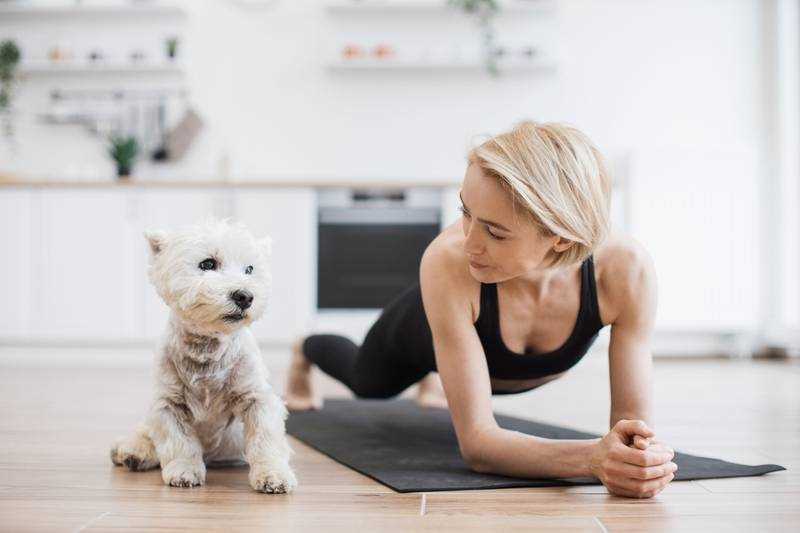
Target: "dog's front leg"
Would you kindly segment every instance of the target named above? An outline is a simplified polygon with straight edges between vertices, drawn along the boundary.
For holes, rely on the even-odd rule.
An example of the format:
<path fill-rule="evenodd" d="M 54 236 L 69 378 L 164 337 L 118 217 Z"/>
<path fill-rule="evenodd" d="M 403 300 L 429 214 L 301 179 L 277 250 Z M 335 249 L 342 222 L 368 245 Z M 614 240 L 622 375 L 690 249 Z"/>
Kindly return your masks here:
<path fill-rule="evenodd" d="M 157 405 L 150 418 L 151 435 L 162 470 L 162 477 L 165 483 L 171 486 L 182 487 L 198 486 L 204 484 L 206 473 L 202 446 L 194 429 L 189 422 L 190 413 L 186 406 L 165 399 Z"/>
<path fill-rule="evenodd" d="M 284 421 L 288 413 L 282 401 L 272 391 L 266 391 L 243 400 L 239 407 L 239 415 L 244 425 L 245 439 L 245 457 L 250 466 L 249 480 L 252 488 L 258 491 L 269 493 L 282 493 L 291 492 L 297 484 L 295 476 L 289 464 L 291 451 L 286 437 Z"/>

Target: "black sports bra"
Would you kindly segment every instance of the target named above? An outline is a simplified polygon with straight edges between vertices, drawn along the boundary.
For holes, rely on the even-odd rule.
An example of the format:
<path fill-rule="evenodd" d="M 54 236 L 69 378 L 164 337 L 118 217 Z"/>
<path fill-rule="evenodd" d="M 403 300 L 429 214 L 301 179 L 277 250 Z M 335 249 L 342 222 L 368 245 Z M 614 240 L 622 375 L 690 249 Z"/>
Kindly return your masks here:
<path fill-rule="evenodd" d="M 520 380 L 538 378 L 564 372 L 576 364 L 587 352 L 604 326 L 600 317 L 594 273 L 593 257 L 589 256 L 581 266 L 581 279 L 580 304 L 576 322 L 568 339 L 561 347 L 553 351 L 541 354 L 519 354 L 508 349 L 501 338 L 498 303 L 497 284 L 481 284 L 480 305 L 480 315 L 474 324 L 484 350 L 490 376 L 495 378 Z"/>

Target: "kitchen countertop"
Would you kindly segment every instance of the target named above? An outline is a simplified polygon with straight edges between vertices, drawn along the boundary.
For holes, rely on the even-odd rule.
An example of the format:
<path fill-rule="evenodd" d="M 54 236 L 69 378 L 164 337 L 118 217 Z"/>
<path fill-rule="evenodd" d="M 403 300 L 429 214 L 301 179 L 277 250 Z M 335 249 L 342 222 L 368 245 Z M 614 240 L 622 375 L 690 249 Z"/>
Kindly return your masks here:
<path fill-rule="evenodd" d="M 460 185 L 460 180 L 448 179 L 389 179 L 383 178 L 365 179 L 311 178 L 269 178 L 221 180 L 159 179 L 133 178 L 127 181 L 117 180 L 80 180 L 22 179 L 0 175 L 0 188 L 61 189 L 104 189 L 177 188 L 195 189 L 212 188 L 319 188 L 336 187 L 359 188 L 400 188 L 413 187 L 436 188 L 452 187 Z"/>

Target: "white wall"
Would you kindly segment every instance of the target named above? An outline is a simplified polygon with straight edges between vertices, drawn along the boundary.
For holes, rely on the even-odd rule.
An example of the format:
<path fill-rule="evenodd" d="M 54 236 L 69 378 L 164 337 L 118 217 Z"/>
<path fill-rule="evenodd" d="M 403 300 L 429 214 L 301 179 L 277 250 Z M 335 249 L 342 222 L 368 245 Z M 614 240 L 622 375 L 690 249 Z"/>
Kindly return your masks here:
<path fill-rule="evenodd" d="M 609 149 L 666 146 L 752 148 L 765 134 L 762 18 L 763 4 L 757 0 L 606 0 L 561 0 L 555 32 L 560 63 L 557 74 L 512 75 L 496 81 L 481 73 L 376 72 L 362 73 L 332 73 L 322 66 L 345 32 L 355 27 L 346 17 L 325 12 L 322 0 L 279 0 L 266 9 L 242 9 L 235 1 L 195 0 L 183 3 L 190 14 L 186 22 L 187 80 L 193 99 L 208 124 L 207 134 L 181 169 L 184 173 L 213 174 L 218 156 L 229 149 L 235 174 L 245 175 L 446 177 L 462 174 L 464 150 L 475 135 L 496 132 L 525 117 L 573 122 Z M 94 138 L 81 143 L 74 128 L 31 127 L 21 135 L 25 168 L 51 171 L 73 167 L 77 151 L 86 171 L 93 165 L 109 168 Z M 400 27 L 407 27 L 412 38 L 427 31 L 423 23 L 408 17 L 402 21 L 368 22 L 370 39 L 401 34 Z M 27 81 L 20 93 L 28 113 L 41 109 L 52 77 L 37 77 Z M 443 31 L 442 40 L 456 40 L 473 29 L 469 21 L 444 19 L 450 31 Z M 30 41 L 31 29 L 39 33 L 52 26 L 39 23 L 34 27 L 15 30 L 21 41 Z M 525 23 L 538 32 L 552 25 L 532 16 Z M 38 156 L 43 149 L 52 154 L 45 162 Z M 33 42 L 42 47 L 48 40 L 39 36 Z M 67 27 L 53 33 L 70 36 Z"/>
<path fill-rule="evenodd" d="M 243 179 L 271 177 L 333 178 L 374 177 L 413 179 L 460 177 L 466 148 L 478 134 L 499 132 L 522 118 L 566 121 L 582 128 L 612 155 L 629 154 L 636 215 L 659 212 L 658 219 L 632 220 L 638 238 L 656 254 L 659 272 L 663 274 L 664 307 L 675 317 L 685 305 L 697 311 L 670 326 L 704 325 L 698 314 L 709 301 L 727 310 L 727 323 L 758 330 L 770 301 L 760 298 L 763 273 L 757 257 L 764 253 L 759 198 L 769 176 L 765 161 L 773 125 L 768 115 L 774 74 L 765 58 L 773 52 L 766 3 L 749 0 L 560 0 L 557 16 L 500 20 L 500 40 L 519 41 L 529 32 L 531 40 L 544 42 L 559 59 L 556 73 L 514 74 L 494 80 L 481 72 L 332 72 L 323 65 L 343 40 L 424 40 L 440 35 L 444 41 L 478 42 L 471 22 L 457 18 L 429 19 L 410 16 L 357 19 L 327 12 L 319 0 L 278 0 L 267 9 L 244 9 L 231 0 L 184 0 L 189 15 L 185 21 L 187 80 L 193 102 L 208 125 L 187 160 L 168 169 L 184 176 L 214 177 L 224 154 L 229 154 L 233 174 Z M 33 122 L 31 113 L 42 107 L 51 78 L 41 77 L 26 81 L 20 99 L 31 120 L 21 122 L 21 151 L 14 164 L 34 174 L 111 175 L 100 143 L 77 127 L 44 127 Z M 723 236 L 721 249 L 699 214 L 705 209 L 723 209 L 708 216 L 739 224 Z M 647 207 L 666 190 L 677 205 L 689 206 L 688 216 L 674 216 L 669 204 L 661 203 L 657 212 Z M 726 197 L 716 198 L 715 191 L 724 189 Z M 69 84 L 91 83 L 75 78 Z M 703 268 L 691 269 L 692 260 Z"/>

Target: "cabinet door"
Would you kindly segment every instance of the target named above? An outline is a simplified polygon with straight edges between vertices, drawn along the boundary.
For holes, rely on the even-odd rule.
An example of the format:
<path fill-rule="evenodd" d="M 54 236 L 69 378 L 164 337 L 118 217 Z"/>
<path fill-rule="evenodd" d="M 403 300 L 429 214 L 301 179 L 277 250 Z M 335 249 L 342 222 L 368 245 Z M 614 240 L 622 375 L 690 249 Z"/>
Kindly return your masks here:
<path fill-rule="evenodd" d="M 3 252 L 0 256 L 0 337 L 15 339 L 27 338 L 29 332 L 33 289 L 31 273 L 32 269 L 32 214 L 31 207 L 33 192 L 10 190 L 0 191 L 0 246 Z"/>
<path fill-rule="evenodd" d="M 277 343 L 286 343 L 305 332 L 310 325 L 314 310 L 316 245 L 316 203 L 314 191 L 310 189 L 269 189 L 265 190 L 244 189 L 236 191 L 234 206 L 235 218 L 245 223 L 256 236 L 269 235 L 273 241 L 271 266 L 272 274 L 272 287 L 270 303 L 264 317 L 253 325 L 253 330 L 259 340 Z"/>
<path fill-rule="evenodd" d="M 134 337 L 135 287 L 133 283 L 135 251 L 131 246 L 132 238 L 126 194 L 120 191 L 74 190 L 68 191 L 46 190 L 41 192 L 39 215 L 41 231 L 41 244 L 34 252 L 37 270 L 34 274 L 33 319 L 30 333 L 42 339 L 71 339 L 118 340 Z"/>
<path fill-rule="evenodd" d="M 657 326 L 659 330 L 704 331 L 713 332 L 751 330 L 758 323 L 759 278 L 758 235 L 759 219 L 756 156 L 746 151 L 703 152 L 675 149 L 637 153 L 632 165 L 631 188 L 632 199 L 631 206 L 633 234 L 650 252 L 654 259 L 659 281 L 659 304 Z"/>
<path fill-rule="evenodd" d="M 151 340 L 161 335 L 169 315 L 169 310 L 150 283 L 147 276 L 147 268 L 149 257 L 149 248 L 143 235 L 146 229 L 156 229 L 173 230 L 201 222 L 210 217 L 225 217 L 231 215 L 229 205 L 230 193 L 220 189 L 187 190 L 177 189 L 155 189 L 140 193 L 136 209 L 137 213 L 135 244 L 136 256 L 134 277 L 139 301 L 140 314 L 137 318 L 138 329 L 145 338 Z"/>

